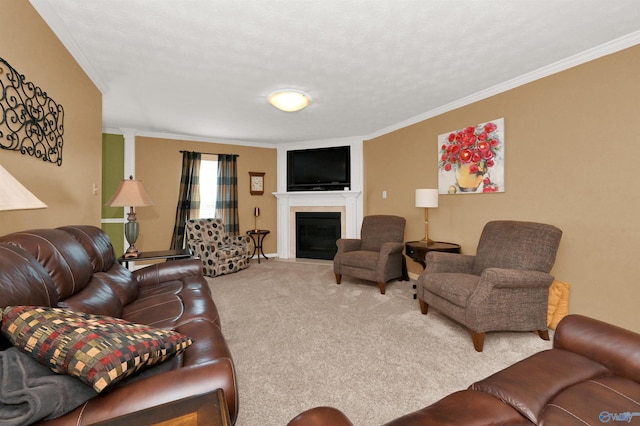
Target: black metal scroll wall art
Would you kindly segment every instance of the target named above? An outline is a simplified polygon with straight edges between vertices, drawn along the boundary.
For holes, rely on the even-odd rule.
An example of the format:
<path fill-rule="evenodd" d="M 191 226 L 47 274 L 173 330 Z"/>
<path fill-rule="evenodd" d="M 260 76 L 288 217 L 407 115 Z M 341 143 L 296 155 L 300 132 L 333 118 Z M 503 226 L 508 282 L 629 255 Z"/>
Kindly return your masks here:
<path fill-rule="evenodd" d="M 16 71 L 7 61 L 0 57 L 0 148 L 8 150 L 18 151 L 25 155 L 29 155 L 47 162 L 56 163 L 59 167 L 62 163 L 62 156 L 64 125 L 63 126 L 64 112 L 63 107 L 50 98 L 42 89 L 31 82 L 26 81 L 24 75 Z"/>

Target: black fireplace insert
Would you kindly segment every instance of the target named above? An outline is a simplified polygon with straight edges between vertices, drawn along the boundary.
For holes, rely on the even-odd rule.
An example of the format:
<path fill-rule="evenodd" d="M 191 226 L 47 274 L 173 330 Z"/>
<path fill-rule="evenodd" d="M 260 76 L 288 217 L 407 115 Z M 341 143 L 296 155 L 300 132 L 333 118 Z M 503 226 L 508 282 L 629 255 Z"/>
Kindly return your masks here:
<path fill-rule="evenodd" d="M 337 252 L 336 242 L 341 236 L 341 212 L 296 212 L 296 258 L 302 258 L 323 259 L 332 260 Z"/>

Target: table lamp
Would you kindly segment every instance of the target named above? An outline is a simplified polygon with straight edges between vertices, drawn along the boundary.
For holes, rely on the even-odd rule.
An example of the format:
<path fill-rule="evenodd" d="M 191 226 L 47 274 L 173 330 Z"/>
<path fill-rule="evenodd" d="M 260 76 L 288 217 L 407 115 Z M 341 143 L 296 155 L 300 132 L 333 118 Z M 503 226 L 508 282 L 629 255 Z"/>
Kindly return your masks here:
<path fill-rule="evenodd" d="M 434 242 L 429 238 L 428 233 L 428 208 L 438 208 L 438 189 L 416 189 L 415 196 L 415 206 L 424 208 L 424 212 L 425 218 L 424 222 L 425 224 L 425 235 L 422 241 L 427 243 L 427 245 L 432 245 Z"/>
<path fill-rule="evenodd" d="M 141 181 L 133 179 L 133 176 L 130 176 L 129 180 L 123 179 L 120 183 L 115 193 L 112 197 L 105 205 L 109 207 L 124 207 L 129 206 L 130 208 L 124 228 L 125 232 L 125 238 L 130 245 L 123 256 L 128 259 L 138 257 L 140 252 L 134 245 L 139 235 L 139 225 L 136 219 L 135 207 L 140 207 L 153 206 L 154 204 L 145 190 Z"/>
<path fill-rule="evenodd" d="M 34 209 L 45 208 L 48 207 L 10 174 L 5 168 L 0 165 L 0 211 Z"/>
<path fill-rule="evenodd" d="M 254 231 L 258 231 L 257 223 L 257 219 L 260 215 L 260 209 L 259 207 L 255 207 L 254 210 Z"/>

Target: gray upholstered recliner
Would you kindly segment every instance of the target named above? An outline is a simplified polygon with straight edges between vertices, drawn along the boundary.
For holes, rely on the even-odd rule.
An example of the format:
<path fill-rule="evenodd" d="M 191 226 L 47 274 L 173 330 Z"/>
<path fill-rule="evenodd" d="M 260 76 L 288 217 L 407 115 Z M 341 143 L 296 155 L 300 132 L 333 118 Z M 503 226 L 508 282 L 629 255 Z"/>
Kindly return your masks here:
<path fill-rule="evenodd" d="M 537 331 L 541 338 L 549 340 L 547 325 L 548 291 L 553 279 L 549 273 L 554 264 L 562 233 L 560 229 L 552 225 L 531 222 L 509 221 L 494 221 L 486 224 L 480 238 L 476 255 L 429 252 L 426 258 L 427 266 L 418 279 L 417 288 L 421 312 L 427 314 L 429 306 L 467 327 L 470 332 L 476 351 L 481 352 L 483 348 L 485 333 L 489 331 Z"/>
<path fill-rule="evenodd" d="M 224 229 L 224 224 L 221 218 L 208 218 L 204 219 L 189 219 L 185 226 L 187 244 L 188 248 L 202 261 L 204 276 L 215 276 L 232 273 L 247 268 L 250 263 L 250 239 L 247 235 L 234 236 L 228 235 Z"/>
<path fill-rule="evenodd" d="M 334 258 L 334 270 L 337 284 L 341 283 L 342 274 L 378 283 L 381 294 L 385 294 L 385 283 L 393 279 L 405 277 L 406 273 L 403 266 L 404 259 L 402 254 L 404 237 L 405 219 L 399 216 L 383 215 L 374 215 L 364 217 L 362 225 L 360 239 L 340 239 L 336 242 L 338 250 Z"/>

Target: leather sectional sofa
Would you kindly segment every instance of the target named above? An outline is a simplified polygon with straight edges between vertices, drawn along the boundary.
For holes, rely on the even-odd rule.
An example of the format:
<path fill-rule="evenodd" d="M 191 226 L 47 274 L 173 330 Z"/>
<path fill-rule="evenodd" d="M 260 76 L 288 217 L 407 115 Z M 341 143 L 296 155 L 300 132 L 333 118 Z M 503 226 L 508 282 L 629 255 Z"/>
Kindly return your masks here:
<path fill-rule="evenodd" d="M 44 422 L 48 425 L 81 425 L 102 422 L 169 403 L 223 389 L 232 424 L 236 421 L 238 406 L 235 369 L 231 354 L 221 330 L 220 320 L 199 260 L 179 260 L 147 266 L 132 272 L 118 264 L 109 237 L 99 228 L 88 226 L 69 226 L 56 229 L 42 229 L 13 233 L 0 238 L 0 307 L 27 305 L 54 307 L 123 319 L 134 323 L 174 330 L 193 339 L 194 343 L 179 355 L 128 377 L 90 399 L 84 404 L 58 418 Z M 0 350 L 10 348 L 8 340 L 0 336 Z"/>
<path fill-rule="evenodd" d="M 632 423 L 640 422 L 640 335 L 604 322 L 575 314 L 565 317 L 559 324 L 554 335 L 553 348 L 533 355 L 473 384 L 469 388 L 449 395 L 429 406 L 391 421 L 385 426 L 450 425 L 470 426 L 477 425 L 591 425 Z M 316 407 L 302 413 L 289 422 L 289 426 L 352 425 L 351 421 L 339 410 L 331 407 Z"/>

